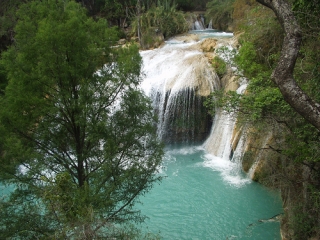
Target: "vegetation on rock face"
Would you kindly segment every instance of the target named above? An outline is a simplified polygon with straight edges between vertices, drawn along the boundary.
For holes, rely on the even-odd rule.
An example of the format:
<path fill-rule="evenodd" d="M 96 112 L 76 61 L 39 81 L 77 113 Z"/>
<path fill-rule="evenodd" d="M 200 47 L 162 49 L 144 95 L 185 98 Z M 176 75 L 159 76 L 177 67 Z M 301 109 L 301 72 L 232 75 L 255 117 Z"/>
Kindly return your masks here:
<path fill-rule="evenodd" d="M 271 134 L 273 140 L 263 143 L 258 140 L 251 141 L 251 150 L 245 154 L 245 168 L 249 168 L 248 164 L 253 163 L 252 158 L 258 157 L 263 158 L 263 164 L 259 166 L 255 179 L 266 184 L 280 188 L 284 204 L 285 216 L 282 221 L 282 226 L 289 239 L 307 239 L 312 237 L 319 238 L 319 210 L 318 206 L 320 189 L 320 148 L 319 129 L 310 123 L 306 116 L 297 113 L 297 108 L 293 109 L 284 99 L 284 92 L 279 90 L 280 83 L 276 80 L 279 67 L 278 61 L 282 57 L 280 53 L 284 46 L 288 47 L 288 43 L 282 43 L 288 40 L 284 38 L 283 30 L 277 19 L 281 13 L 276 16 L 273 11 L 253 1 L 236 0 L 234 4 L 233 18 L 237 31 L 243 31 L 239 42 L 241 47 L 235 60 L 242 74 L 250 80 L 245 94 L 241 96 L 231 92 L 224 94 L 216 94 L 217 104 L 222 103 L 226 111 L 238 111 L 238 122 L 255 130 L 250 133 L 252 139 L 257 139 L 256 136 L 265 136 Z M 304 93 L 308 94 L 311 100 L 319 102 L 320 95 L 319 82 L 320 78 L 319 69 L 319 46 L 316 41 L 319 37 L 319 17 L 320 8 L 316 1 L 290 1 L 293 5 L 294 14 L 301 28 L 302 42 L 294 67 L 293 77 Z M 277 1 L 260 1 L 278 11 L 274 5 Z M 297 97 L 291 101 L 300 101 Z M 289 73 L 287 78 L 292 78 Z"/>
<path fill-rule="evenodd" d="M 215 56 L 217 57 L 214 57 L 212 61 L 212 65 L 219 77 L 220 78 L 222 78 L 226 72 L 227 70 L 227 65 L 225 61 L 221 58 L 219 56 Z"/>
<path fill-rule="evenodd" d="M 157 140 L 151 104 L 144 94 L 139 91 L 141 57 L 135 44 L 124 48 L 115 48 L 114 44 L 117 39 L 117 31 L 108 27 L 105 20 L 96 21 L 87 17 L 84 7 L 72 1 L 64 0 L 33 1 L 20 7 L 16 29 L 15 44 L 2 54 L 1 68 L 9 81 L 1 100 L 0 119 L 1 183 L 6 185 L 11 192 L 0 201 L 0 227 L 1 237 L 7 239 L 67 239 L 134 238 L 137 232 L 129 225 L 134 221 L 139 222 L 144 219 L 134 208 L 137 197 L 147 192 L 159 178 L 156 174 L 162 158 L 162 146 Z"/>
<path fill-rule="evenodd" d="M 155 0 L 74 0 L 86 8 L 87 15 L 92 17 L 95 19 L 103 18 L 112 26 L 116 26 L 128 33 L 132 25 L 132 21 L 140 14 L 146 14 L 147 10 L 156 11 L 158 15 L 156 24 L 153 23 L 151 27 L 161 29 L 162 33 L 167 37 L 171 36 L 185 30 L 185 21 L 183 20 L 182 13 L 176 10 L 177 9 L 186 11 L 195 10 L 203 10 L 208 0 L 203 0 L 195 2 L 193 1 L 189 1 Z M 15 14 L 21 4 L 33 1 L 31 0 L 12 0 L 8 1 L 0 1 L 0 18 L 1 22 L 0 29 L 0 52 L 4 50 L 13 43 L 15 33 L 14 28 L 17 18 Z"/>
<path fill-rule="evenodd" d="M 233 7 L 232 7 L 234 0 L 212 0 L 207 3 L 206 15 L 206 19 L 207 17 L 208 21 L 212 20 L 213 26 L 215 28 L 221 30 L 227 30 L 231 29 L 232 21 L 232 15 Z"/>
<path fill-rule="evenodd" d="M 178 9 L 180 9 L 184 11 L 201 11 L 206 9 L 206 5 L 209 0 L 196 0 L 198 1 L 190 0 L 176 0 L 175 2 L 177 3 Z"/>
<path fill-rule="evenodd" d="M 159 40 L 158 34 L 166 38 L 171 37 L 180 33 L 186 32 L 188 29 L 188 25 L 183 12 L 177 10 L 177 5 L 170 1 L 166 0 L 167 1 L 160 2 L 160 1 L 156 4 L 151 5 L 149 9 L 143 8 L 141 13 L 137 15 L 132 25 L 133 26 L 132 30 L 134 34 L 138 35 L 141 39 L 140 40 L 141 45 L 142 43 L 142 48 L 149 48 L 144 45 L 151 45 Z"/>

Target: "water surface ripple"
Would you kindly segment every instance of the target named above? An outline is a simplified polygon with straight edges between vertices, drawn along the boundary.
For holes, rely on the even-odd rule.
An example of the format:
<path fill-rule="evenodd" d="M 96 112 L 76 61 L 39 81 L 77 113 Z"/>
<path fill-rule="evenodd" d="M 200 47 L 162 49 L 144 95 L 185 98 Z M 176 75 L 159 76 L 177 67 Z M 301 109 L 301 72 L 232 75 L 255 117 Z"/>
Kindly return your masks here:
<path fill-rule="evenodd" d="M 228 181 L 227 173 L 234 174 L 230 171 L 230 165 L 226 164 L 223 159 L 215 158 L 207 158 L 207 153 L 199 147 L 188 147 L 184 148 L 167 149 L 162 174 L 167 177 L 160 184 L 155 186 L 150 193 L 141 199 L 144 204 L 140 206 L 141 212 L 149 217 L 143 227 L 147 231 L 160 234 L 163 239 L 201 239 L 240 239 L 265 240 L 280 239 L 279 222 L 266 220 L 282 212 L 280 197 L 277 193 L 267 189 L 258 184 L 251 181 L 245 176 L 239 176 L 237 181 Z M 208 164 L 212 161 L 221 161 L 221 163 Z"/>

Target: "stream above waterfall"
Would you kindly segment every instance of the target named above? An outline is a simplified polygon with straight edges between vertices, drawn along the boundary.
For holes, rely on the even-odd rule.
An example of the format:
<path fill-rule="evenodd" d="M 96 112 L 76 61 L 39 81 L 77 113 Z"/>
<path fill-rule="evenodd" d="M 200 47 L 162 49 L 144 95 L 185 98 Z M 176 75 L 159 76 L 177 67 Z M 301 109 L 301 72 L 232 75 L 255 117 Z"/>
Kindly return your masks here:
<path fill-rule="evenodd" d="M 195 34 L 199 36 L 199 39 L 212 38 L 229 38 L 233 37 L 233 33 L 227 32 L 222 32 L 218 30 L 212 29 L 206 29 L 204 30 L 192 30 L 188 33 L 193 34 Z"/>
<path fill-rule="evenodd" d="M 207 116 L 202 111 L 198 112 L 193 109 L 200 109 L 201 104 L 196 104 L 192 101 L 199 101 L 213 91 L 221 88 L 221 84 L 200 46 L 202 40 L 213 37 L 219 39 L 216 45 L 231 44 L 225 38 L 230 38 L 232 34 L 203 30 L 205 31 L 193 31 L 191 36 L 179 37 L 168 40 L 164 46 L 158 49 L 140 52 L 144 63 L 143 71 L 145 75 L 141 87 L 152 100 L 156 112 L 159 118 L 158 129 L 158 135 L 167 145 L 161 174 L 165 177 L 161 183 L 155 186 L 150 192 L 140 199 L 141 203 L 138 207 L 148 218 L 142 228 L 144 232 L 159 233 L 162 239 L 217 239 L 242 239 L 263 240 L 280 239 L 280 223 L 273 218 L 282 212 L 281 201 L 279 193 L 270 190 L 252 181 L 241 169 L 241 156 L 243 152 L 243 136 L 239 141 L 238 148 L 231 150 L 231 141 L 235 119 L 218 111 L 214 119 L 210 119 L 200 124 L 198 116 Z M 188 126 L 196 128 L 187 131 Z M 193 36 L 196 32 L 198 40 Z M 194 94 L 184 94 L 187 92 Z"/>

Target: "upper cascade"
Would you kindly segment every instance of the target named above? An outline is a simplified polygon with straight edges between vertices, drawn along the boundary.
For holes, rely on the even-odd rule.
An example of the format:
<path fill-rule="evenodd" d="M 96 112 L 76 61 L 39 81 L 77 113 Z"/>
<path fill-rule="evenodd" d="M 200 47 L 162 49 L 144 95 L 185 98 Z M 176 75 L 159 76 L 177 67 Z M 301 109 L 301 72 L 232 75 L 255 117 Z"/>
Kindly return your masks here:
<path fill-rule="evenodd" d="M 203 142 L 209 135 L 212 122 L 211 117 L 203 105 L 204 99 L 215 89 L 220 89 L 219 80 L 216 74 L 210 65 L 208 60 L 200 49 L 198 42 L 192 40 L 182 39 L 180 38 L 169 39 L 164 47 L 153 50 L 143 51 L 141 53 L 144 65 L 143 72 L 145 75 L 144 80 L 141 85 L 147 95 L 151 97 L 154 107 L 159 119 L 158 130 L 158 135 L 164 142 L 169 144 L 176 143 L 188 143 Z"/>
<path fill-rule="evenodd" d="M 213 29 L 213 28 L 212 25 L 213 27 L 212 23 L 212 19 L 211 19 L 208 25 L 208 29 Z"/>
<path fill-rule="evenodd" d="M 201 14 L 200 14 L 196 16 L 192 25 L 193 25 L 192 29 L 190 30 L 204 30 L 206 29 L 204 16 Z"/>
<path fill-rule="evenodd" d="M 181 38 L 175 38 L 166 42 L 166 46 L 153 50 L 141 51 L 141 55 L 144 63 L 143 70 L 145 77 L 143 81 L 142 86 L 147 95 L 151 96 L 151 93 L 155 91 L 160 92 L 166 92 L 171 91 L 171 93 L 175 93 L 187 88 L 194 89 L 197 95 L 207 96 L 212 92 L 214 88 L 219 87 L 219 81 L 214 71 L 208 62 L 208 60 L 200 49 L 199 44 L 196 42 L 186 43 L 187 40 L 181 40 Z"/>
<path fill-rule="evenodd" d="M 143 69 L 144 79 L 141 86 L 147 95 L 152 99 L 154 110 L 158 117 L 158 135 L 165 143 L 170 144 L 180 143 L 189 144 L 202 143 L 209 137 L 213 119 L 212 119 L 204 105 L 205 98 L 212 92 L 221 88 L 221 81 L 215 72 L 212 66 L 209 62 L 209 55 L 213 53 L 215 46 L 219 46 L 229 40 L 223 39 L 210 41 L 205 37 L 193 34 L 186 36 L 181 36 L 170 39 L 163 47 L 153 50 L 141 51 L 141 55 L 143 59 Z M 206 46 L 210 43 L 210 47 Z"/>
<path fill-rule="evenodd" d="M 205 29 L 204 24 L 201 20 L 196 20 L 194 24 L 193 30 L 204 30 Z"/>

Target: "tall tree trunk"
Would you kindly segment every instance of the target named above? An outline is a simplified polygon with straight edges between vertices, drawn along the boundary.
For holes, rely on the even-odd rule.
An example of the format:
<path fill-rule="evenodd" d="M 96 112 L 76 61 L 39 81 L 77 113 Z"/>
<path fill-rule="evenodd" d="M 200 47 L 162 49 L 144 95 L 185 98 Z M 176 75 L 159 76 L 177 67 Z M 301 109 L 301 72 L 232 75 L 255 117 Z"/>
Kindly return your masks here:
<path fill-rule="evenodd" d="M 255 0 L 259 3 L 273 10 L 285 33 L 282 49 L 279 61 L 271 76 L 272 80 L 277 84 L 286 102 L 287 102 L 303 117 L 320 131 L 320 104 L 316 102 L 305 93 L 298 85 L 294 78 L 293 73 L 301 42 L 302 35 L 300 26 L 297 21 L 291 9 L 292 9 L 287 0 Z"/>

